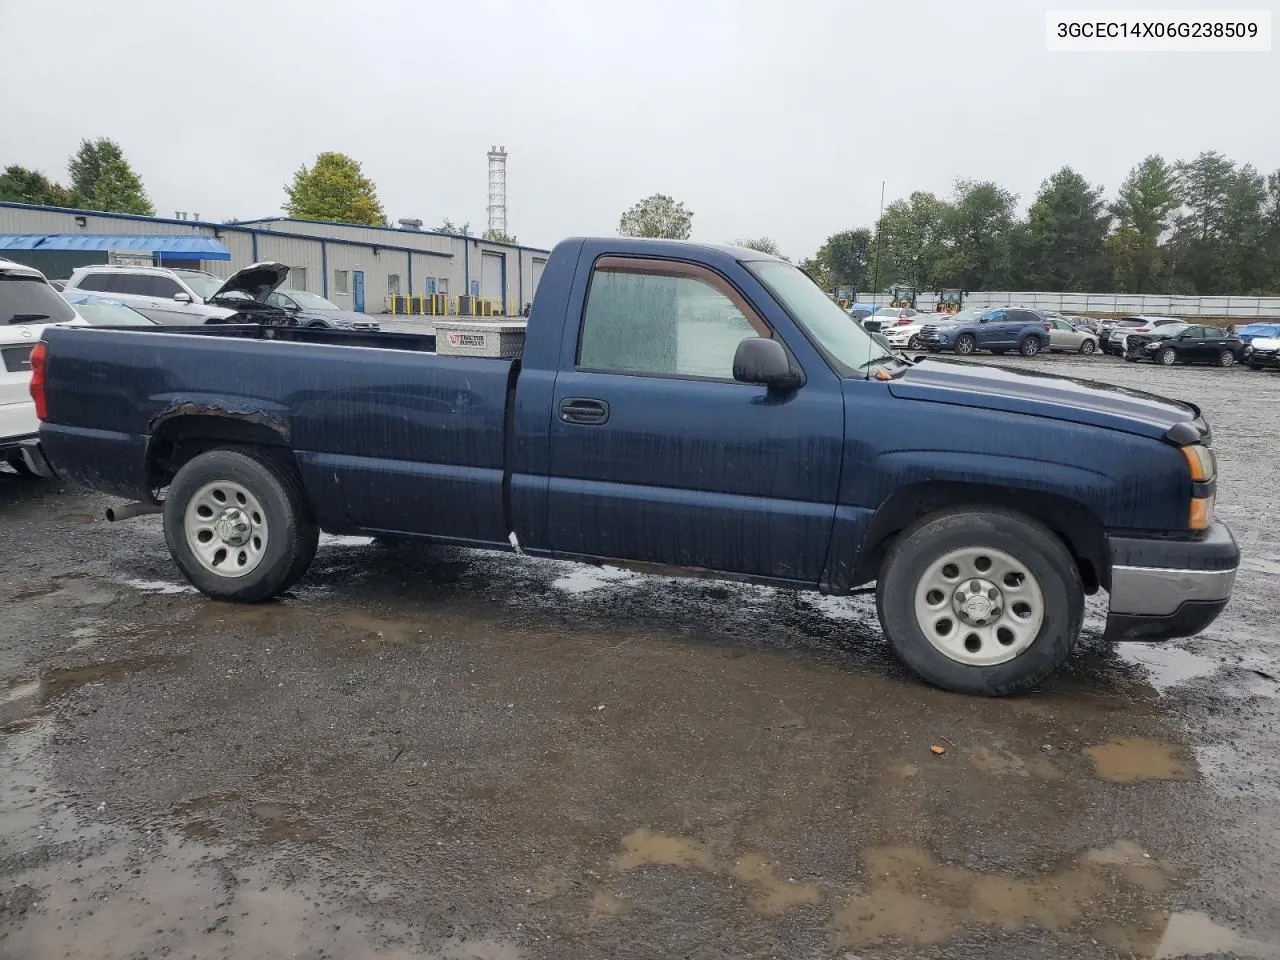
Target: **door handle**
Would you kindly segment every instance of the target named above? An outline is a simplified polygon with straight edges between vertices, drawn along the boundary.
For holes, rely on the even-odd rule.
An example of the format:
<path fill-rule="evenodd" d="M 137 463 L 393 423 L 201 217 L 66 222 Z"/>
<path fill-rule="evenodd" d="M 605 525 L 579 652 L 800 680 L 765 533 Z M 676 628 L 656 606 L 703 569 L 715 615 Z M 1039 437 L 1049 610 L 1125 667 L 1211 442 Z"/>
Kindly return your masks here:
<path fill-rule="evenodd" d="M 599 400 L 584 398 L 567 398 L 561 402 L 559 407 L 560 419 L 565 422 L 583 424 L 597 425 L 607 422 L 609 415 L 609 407 L 607 403 Z"/>

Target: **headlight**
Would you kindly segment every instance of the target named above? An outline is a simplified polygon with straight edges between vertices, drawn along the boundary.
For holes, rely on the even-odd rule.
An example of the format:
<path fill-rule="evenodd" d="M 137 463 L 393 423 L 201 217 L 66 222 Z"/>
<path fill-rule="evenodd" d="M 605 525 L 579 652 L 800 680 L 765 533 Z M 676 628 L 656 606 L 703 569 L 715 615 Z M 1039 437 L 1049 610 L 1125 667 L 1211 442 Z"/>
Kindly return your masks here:
<path fill-rule="evenodd" d="M 1150 343 L 1145 345 L 1145 349 L 1151 351 L 1156 350 L 1159 345 L 1158 343 Z"/>
<path fill-rule="evenodd" d="M 1192 481 L 1198 483 L 1208 483 L 1216 479 L 1216 459 L 1211 449 L 1201 444 L 1193 444 L 1180 448 L 1189 466 Z"/>

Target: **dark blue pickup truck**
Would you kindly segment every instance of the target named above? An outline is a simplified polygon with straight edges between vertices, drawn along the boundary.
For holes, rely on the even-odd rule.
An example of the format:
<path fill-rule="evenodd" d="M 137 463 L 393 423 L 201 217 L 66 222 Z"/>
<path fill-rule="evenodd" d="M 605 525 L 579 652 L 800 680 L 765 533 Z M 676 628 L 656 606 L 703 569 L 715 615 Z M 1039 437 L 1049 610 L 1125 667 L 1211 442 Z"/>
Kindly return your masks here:
<path fill-rule="evenodd" d="M 748 250 L 617 238 L 565 240 L 549 258 L 517 358 L 445 355 L 484 336 L 454 332 L 436 336 L 249 326 L 48 330 L 33 354 L 33 391 L 42 421 L 38 440 L 52 470 L 66 480 L 138 501 L 117 515 L 162 509 L 168 549 L 188 580 L 214 599 L 262 602 L 302 579 L 317 549 L 318 530 L 431 541 L 844 594 L 874 580 L 880 621 L 895 653 L 922 677 L 949 690 L 1001 695 L 1033 685 L 1065 660 L 1079 637 L 1085 593 L 1109 591 L 1108 636 L 1157 639 L 1193 634 L 1211 623 L 1228 601 L 1239 556 L 1231 534 L 1213 518 L 1216 469 L 1208 427 L 1194 406 L 1113 387 L 960 362 L 896 357 L 856 324 L 795 266 Z"/>

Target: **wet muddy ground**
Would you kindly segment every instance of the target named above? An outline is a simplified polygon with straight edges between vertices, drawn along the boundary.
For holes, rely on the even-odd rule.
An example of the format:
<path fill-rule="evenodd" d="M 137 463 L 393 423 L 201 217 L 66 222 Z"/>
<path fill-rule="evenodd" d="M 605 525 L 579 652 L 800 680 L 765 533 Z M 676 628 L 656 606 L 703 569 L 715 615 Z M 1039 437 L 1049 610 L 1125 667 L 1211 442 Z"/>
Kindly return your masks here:
<path fill-rule="evenodd" d="M 98 519 L 109 499 L 4 474 L 0 486 L 0 958 L 551 958 L 1280 957 L 1280 541 L 1275 504 L 1280 485 L 1280 374 L 1133 366 L 1102 358 L 1010 361 L 1150 389 L 1201 403 L 1213 424 L 1222 470 L 1218 511 L 1232 525 L 1246 555 L 1232 605 L 1206 635 L 1166 645 L 1100 645 L 1101 605 L 1092 602 L 1084 641 L 1069 669 L 1032 695 L 991 701 L 940 693 L 909 677 L 885 652 L 868 598 L 833 599 L 440 549 L 380 548 L 358 539 L 326 538 L 313 573 L 283 602 L 249 608 L 211 603 L 184 586 L 169 561 L 155 516 L 113 526 Z"/>

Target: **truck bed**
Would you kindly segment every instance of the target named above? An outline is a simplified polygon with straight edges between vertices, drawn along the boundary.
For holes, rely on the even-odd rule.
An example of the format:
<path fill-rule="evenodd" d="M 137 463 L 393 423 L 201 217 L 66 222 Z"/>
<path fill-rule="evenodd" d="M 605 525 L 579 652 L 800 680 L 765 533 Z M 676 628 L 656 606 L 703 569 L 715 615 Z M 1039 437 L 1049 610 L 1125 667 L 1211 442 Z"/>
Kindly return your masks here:
<path fill-rule="evenodd" d="M 252 430 L 258 440 L 292 451 L 318 522 L 332 532 L 402 531 L 407 518 L 430 518 L 427 526 L 440 537 L 507 543 L 503 512 L 504 445 L 508 392 L 514 378 L 513 360 L 436 355 L 433 335 L 211 324 L 203 327 L 52 329 L 47 336 L 51 360 L 45 373 L 51 402 L 41 439 L 54 462 L 83 465 L 65 479 L 134 499 L 148 499 L 159 485 L 147 465 L 181 422 L 184 440 L 205 422 L 213 440 L 228 419 Z"/>

